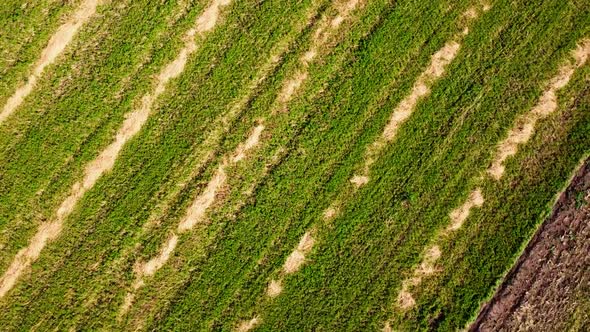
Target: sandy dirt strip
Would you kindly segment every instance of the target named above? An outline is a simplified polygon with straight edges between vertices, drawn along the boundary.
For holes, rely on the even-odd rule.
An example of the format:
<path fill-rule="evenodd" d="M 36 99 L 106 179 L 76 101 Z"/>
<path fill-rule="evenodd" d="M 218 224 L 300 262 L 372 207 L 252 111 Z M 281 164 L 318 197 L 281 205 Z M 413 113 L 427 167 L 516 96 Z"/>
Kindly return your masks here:
<path fill-rule="evenodd" d="M 584 39 L 579 43 L 577 48 L 572 52 L 573 62 L 569 61 L 560 67 L 559 72 L 550 82 L 547 87 L 536 106 L 531 111 L 519 118 L 504 140 L 498 145 L 498 149 L 495 157 L 491 165 L 488 170 L 489 175 L 498 180 L 501 178 L 505 170 L 505 161 L 511 156 L 516 154 L 519 146 L 526 143 L 532 136 L 537 122 L 553 113 L 558 108 L 557 99 L 557 92 L 568 84 L 575 70 L 579 68 L 585 64 L 590 56 L 590 39 Z"/>

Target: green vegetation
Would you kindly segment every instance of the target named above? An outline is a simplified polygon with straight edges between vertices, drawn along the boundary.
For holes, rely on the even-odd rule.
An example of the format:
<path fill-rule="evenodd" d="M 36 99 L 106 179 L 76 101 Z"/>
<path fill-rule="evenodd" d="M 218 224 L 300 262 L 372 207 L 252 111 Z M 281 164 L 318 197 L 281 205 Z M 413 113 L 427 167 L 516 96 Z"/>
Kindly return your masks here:
<path fill-rule="evenodd" d="M 363 167 L 366 148 L 379 137 L 393 109 L 405 97 L 436 51 L 461 30 L 462 14 L 476 1 L 363 1 L 329 37 L 307 69 L 308 77 L 285 109 L 277 109 L 276 99 L 284 84 L 301 67 L 300 60 L 313 42 L 323 17 L 336 17 L 339 6 L 326 0 L 258 1 L 247 0 L 224 6 L 217 27 L 204 37 L 180 77 L 171 81 L 140 133 L 126 144 L 113 169 L 104 175 L 77 205 L 58 238 L 46 246 L 38 260 L 0 303 L 0 321 L 5 330 L 55 329 L 110 330 L 232 330 L 242 321 L 259 316 L 258 330 L 331 331 L 381 330 L 386 321 L 402 330 L 453 330 L 465 327 L 516 258 L 581 159 L 590 153 L 590 65 L 578 70 L 560 94 L 558 111 L 539 123 L 533 137 L 509 162 L 501 182 L 483 176 L 497 147 L 518 116 L 529 111 L 578 41 L 590 35 L 590 5 L 583 1 L 493 1 L 491 10 L 473 22 L 457 56 L 373 165 L 369 183 L 354 192 L 348 180 Z M 4 272 L 19 249 L 25 247 L 40 224 L 52 218 L 73 184 L 81 178 L 85 165 L 109 144 L 126 116 L 154 86 L 155 77 L 182 49 L 182 37 L 209 3 L 205 1 L 181 3 L 128 0 L 106 3 L 80 31 L 72 45 L 47 72 L 19 110 L 0 127 L 0 266 Z M 119 312 L 135 278 L 136 264 L 154 258 L 220 164 L 264 117 L 265 128 L 260 142 L 244 160 L 227 169 L 228 182 L 219 193 L 206 221 L 182 236 L 169 261 L 138 290 L 128 313 Z M 34 14 L 19 14 L 16 2 L 1 11 L 0 21 L 43 31 L 21 46 L 22 30 L 0 35 L 0 44 L 19 58 L 17 66 L 1 60 L 0 71 L 9 75 L 0 88 L 0 102 L 22 79 L 63 16 L 75 9 L 77 4 L 40 3 Z M 481 186 L 486 204 L 473 210 L 463 227 L 444 242 L 438 271 L 412 290 L 418 305 L 403 313 L 395 304 L 402 281 L 410 276 L 434 235 L 449 223 L 448 215 L 477 186 Z M 301 271 L 285 277 L 283 292 L 273 300 L 264 295 L 269 281 L 279 275 L 283 263 L 305 232 L 315 228 L 316 243 Z M 323 212 L 337 198 L 344 199 L 339 216 L 327 223 L 322 221 Z M 266 71 L 270 60 L 284 45 L 285 51 L 272 69 Z M 229 111 L 243 100 L 248 100 L 233 116 Z M 211 140 L 219 128 L 224 135 Z"/>
<path fill-rule="evenodd" d="M 173 22 L 174 6 L 154 7 L 150 13 L 145 10 L 145 6 L 137 2 L 126 6 L 122 3 L 110 10 L 104 10 L 102 17 L 93 21 L 80 32 L 78 53 L 67 53 L 39 83 L 33 92 L 20 108 L 0 129 L 0 152 L 1 170 L 0 189 L 3 193 L 0 206 L 2 234 L 2 243 L 6 245 L 0 266 L 4 269 L 16 251 L 27 243 L 41 221 L 50 218 L 58 205 L 68 193 L 68 189 L 81 175 L 84 165 L 109 143 L 126 113 L 130 111 L 133 105 L 152 83 L 152 77 L 162 65 L 173 58 L 179 47 L 180 42 L 172 43 L 183 31 L 175 31 L 168 28 Z M 138 24 L 151 15 L 150 25 Z M 179 21 L 181 27 L 189 24 Z M 195 8 L 192 20 L 199 8 Z"/>

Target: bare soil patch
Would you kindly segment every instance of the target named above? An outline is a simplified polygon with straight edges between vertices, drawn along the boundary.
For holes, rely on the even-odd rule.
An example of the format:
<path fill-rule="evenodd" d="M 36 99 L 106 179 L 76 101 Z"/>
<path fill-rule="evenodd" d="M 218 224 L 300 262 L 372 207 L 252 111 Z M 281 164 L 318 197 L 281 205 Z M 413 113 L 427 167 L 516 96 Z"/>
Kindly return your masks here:
<path fill-rule="evenodd" d="M 480 189 L 478 188 L 471 193 L 466 201 L 458 208 L 452 211 L 449 215 L 452 223 L 447 229 L 447 231 L 454 231 L 459 229 L 468 217 L 472 208 L 475 207 L 480 207 L 484 204 L 484 199 Z"/>
<path fill-rule="evenodd" d="M 561 194 L 550 215 L 541 226 L 531 240 L 490 301 L 483 306 L 476 321 L 470 326 L 469 331 L 565 331 L 571 328 L 569 319 L 578 308 L 579 298 L 590 298 L 590 233 L 590 159 L 587 159 L 577 172 L 568 188 Z M 577 327 L 583 330 L 590 327 L 590 320 Z"/>
<path fill-rule="evenodd" d="M 283 288 L 282 284 L 282 280 L 272 280 L 269 284 L 267 290 L 267 296 L 273 298 L 277 296 L 282 292 Z"/>
<path fill-rule="evenodd" d="M 260 320 L 258 316 L 256 316 L 250 320 L 244 321 L 239 324 L 236 330 L 238 332 L 246 332 L 251 330 L 255 327 L 260 323 Z"/>
<path fill-rule="evenodd" d="M 314 238 L 312 236 L 312 231 L 307 231 L 302 237 L 297 247 L 289 256 L 286 260 L 283 267 L 285 274 L 290 274 L 298 271 L 304 263 L 306 255 L 311 251 L 315 242 Z"/>

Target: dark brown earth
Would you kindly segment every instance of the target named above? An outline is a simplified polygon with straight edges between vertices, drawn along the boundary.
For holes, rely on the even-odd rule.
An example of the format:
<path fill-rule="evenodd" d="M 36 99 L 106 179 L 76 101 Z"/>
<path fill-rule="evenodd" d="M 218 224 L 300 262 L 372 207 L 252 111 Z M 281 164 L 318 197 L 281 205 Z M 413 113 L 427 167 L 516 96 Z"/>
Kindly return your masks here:
<path fill-rule="evenodd" d="M 577 172 L 568 188 L 561 195 L 555 205 L 551 214 L 538 230 L 519 259 L 507 275 L 491 300 L 482 307 L 478 317 L 468 330 L 476 331 L 590 331 L 590 157 L 583 164 Z"/>

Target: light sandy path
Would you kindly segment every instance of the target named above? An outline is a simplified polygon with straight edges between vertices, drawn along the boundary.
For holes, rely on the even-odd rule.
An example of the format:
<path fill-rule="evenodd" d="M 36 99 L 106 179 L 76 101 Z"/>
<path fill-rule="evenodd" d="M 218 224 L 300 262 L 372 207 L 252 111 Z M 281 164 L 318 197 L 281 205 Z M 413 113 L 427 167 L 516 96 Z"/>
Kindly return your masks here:
<path fill-rule="evenodd" d="M 185 44 L 175 59 L 166 66 L 162 70 L 156 78 L 156 85 L 152 93 L 142 97 L 141 107 L 128 114 L 122 126 L 116 135 L 115 141 L 108 146 L 92 161 L 86 167 L 83 179 L 72 186 L 70 193 L 57 209 L 55 218 L 51 221 L 42 224 L 27 246 L 19 251 L 11 264 L 0 280 L 0 298 L 4 297 L 15 284 L 20 276 L 39 256 L 46 244 L 59 236 L 65 219 L 69 216 L 80 199 L 96 182 L 102 175 L 113 167 L 116 159 L 122 148 L 128 140 L 137 134 L 149 116 L 154 101 L 165 91 L 167 83 L 172 79 L 180 75 L 184 69 L 189 56 L 197 49 L 196 34 L 202 35 L 211 30 L 217 21 L 221 7 L 228 5 L 230 0 L 214 0 L 197 20 L 195 28 L 188 31 L 185 38 Z"/>
<path fill-rule="evenodd" d="M 484 199 L 480 187 L 471 192 L 467 199 L 461 206 L 454 210 L 450 212 L 449 217 L 451 220 L 451 224 L 447 227 L 447 232 L 455 231 L 462 227 L 464 222 L 468 217 L 472 208 L 476 207 L 480 207 L 484 204 Z"/>
<path fill-rule="evenodd" d="M 451 40 L 445 44 L 442 48 L 433 55 L 429 67 L 422 73 L 414 84 L 410 93 L 401 101 L 392 114 L 380 137 L 370 145 L 365 153 L 365 162 L 362 173 L 354 175 L 350 180 L 356 187 L 360 187 L 366 184 L 370 181 L 369 175 L 371 166 L 375 161 L 380 152 L 394 139 L 400 126 L 410 117 L 419 101 L 429 95 L 431 90 L 430 86 L 445 73 L 446 66 L 454 59 L 460 48 L 460 44 L 456 40 Z"/>
<path fill-rule="evenodd" d="M 54 62 L 59 55 L 63 52 L 83 24 L 87 22 L 96 12 L 96 8 L 99 4 L 99 0 L 85 0 L 79 7 L 71 19 L 59 27 L 57 31 L 52 36 L 35 65 L 31 74 L 24 85 L 20 86 L 7 101 L 0 114 L 0 125 L 19 107 L 24 100 L 32 91 L 41 75 L 46 67 Z"/>
<path fill-rule="evenodd" d="M 249 320 L 241 322 L 238 326 L 236 330 L 238 332 L 245 332 L 249 331 L 257 326 L 261 322 L 259 317 L 257 316 Z"/>
<path fill-rule="evenodd" d="M 535 126 L 537 122 L 555 112 L 558 106 L 557 99 L 557 92 L 566 86 L 577 68 L 579 68 L 585 64 L 590 56 L 590 40 L 583 39 L 572 53 L 573 62 L 569 60 L 560 67 L 556 76 L 552 78 L 536 105 L 532 109 L 517 120 L 514 126 L 508 133 L 507 137 L 498 145 L 498 149 L 494 155 L 492 164 L 487 172 L 495 181 L 502 178 L 505 168 L 504 163 L 507 158 L 516 154 L 519 146 L 528 142 L 534 132 Z M 450 212 L 449 217 L 451 221 L 445 231 L 435 236 L 433 242 L 435 246 L 447 236 L 461 228 L 464 222 L 469 216 L 471 208 L 480 207 L 485 203 L 481 190 L 478 188 L 471 192 L 464 203 L 456 209 Z M 409 309 L 415 305 L 415 301 L 409 290 L 410 286 L 415 287 L 421 283 L 423 276 L 435 273 L 433 268 L 430 273 L 424 274 L 419 266 L 414 272 L 412 277 L 404 281 L 398 297 L 398 304 L 401 309 Z M 435 259 L 426 255 L 421 264 L 434 264 L 440 255 Z"/>

